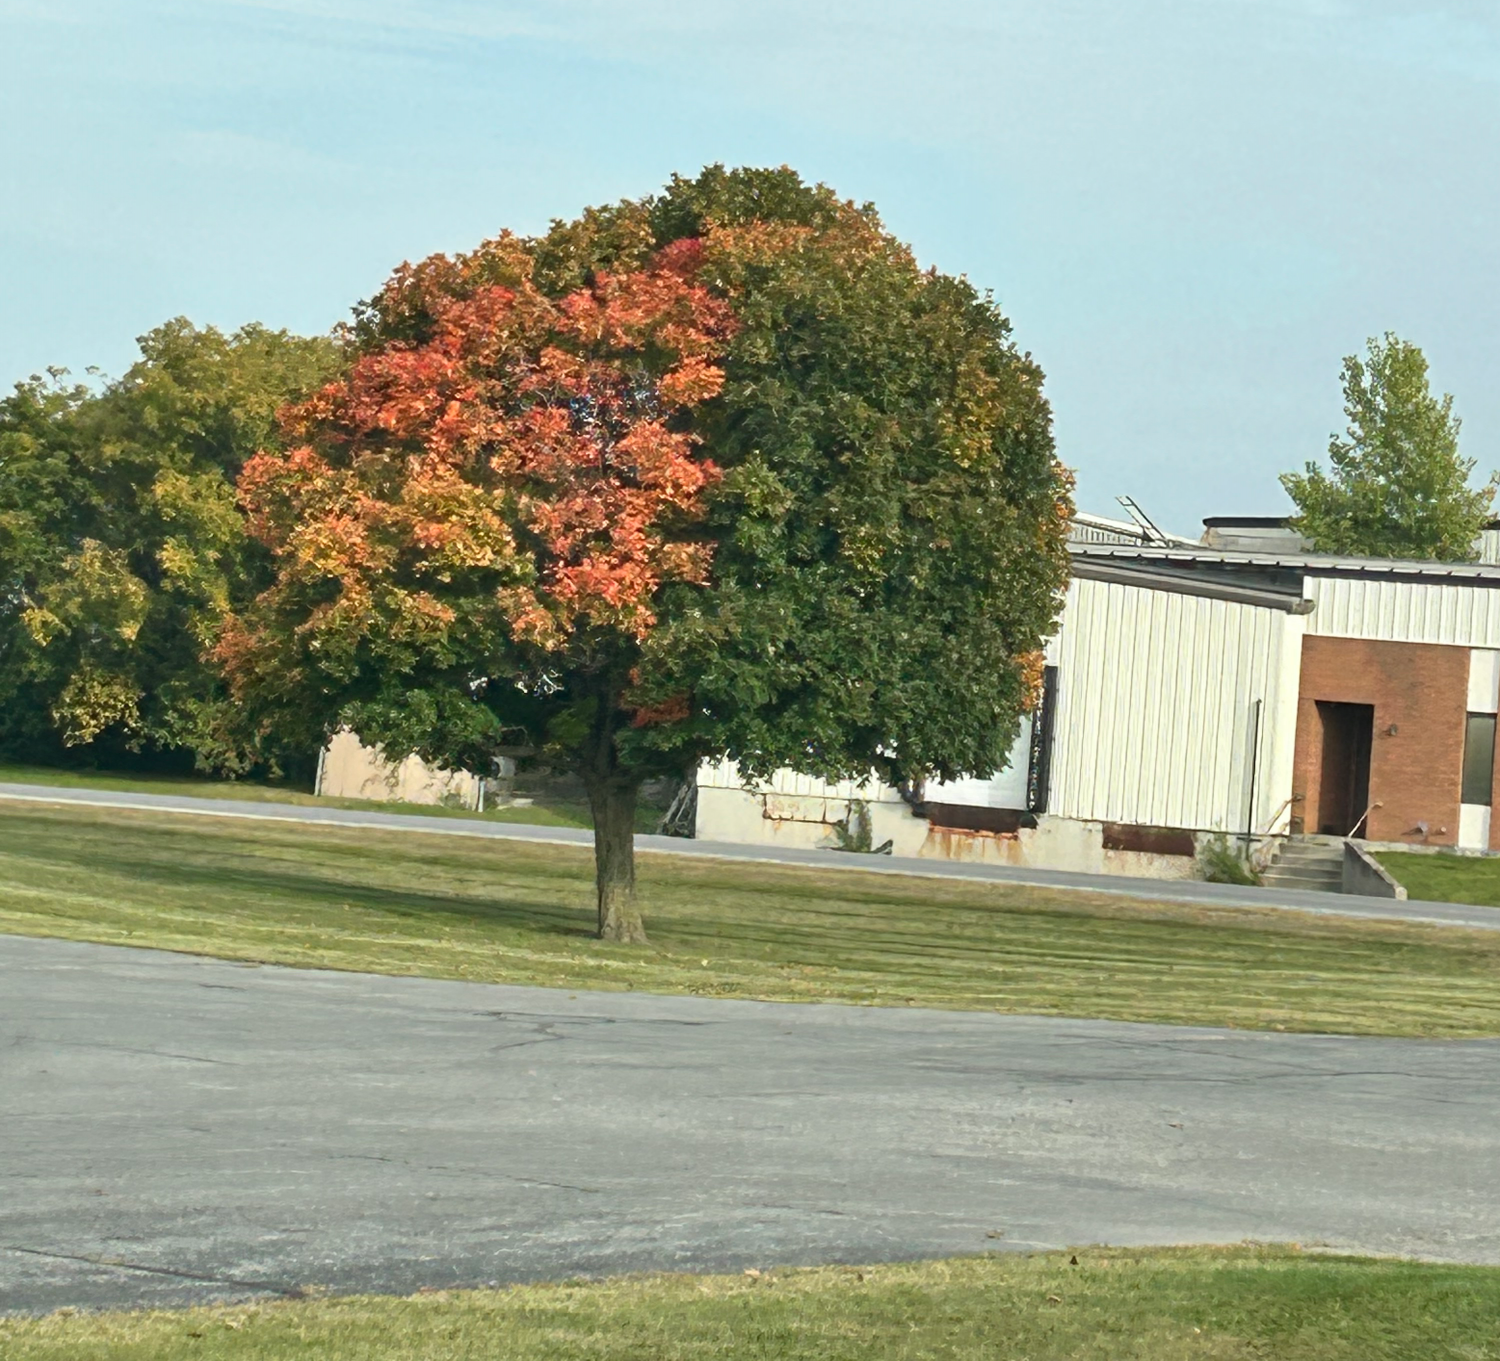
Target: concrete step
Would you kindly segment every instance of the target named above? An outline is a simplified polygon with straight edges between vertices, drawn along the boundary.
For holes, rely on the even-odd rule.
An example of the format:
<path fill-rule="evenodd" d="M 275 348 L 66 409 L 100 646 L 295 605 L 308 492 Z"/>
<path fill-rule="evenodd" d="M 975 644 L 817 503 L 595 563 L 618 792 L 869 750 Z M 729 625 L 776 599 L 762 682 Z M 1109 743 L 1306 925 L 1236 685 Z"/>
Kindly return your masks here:
<path fill-rule="evenodd" d="M 1304 845 L 1293 843 L 1280 848 L 1277 857 L 1278 864 L 1284 862 L 1342 864 L 1344 856 L 1343 847 L 1329 847 L 1321 845 Z"/>
<path fill-rule="evenodd" d="M 1342 860 L 1336 862 L 1280 860 L 1269 865 L 1268 870 L 1322 877 L 1342 878 L 1343 864 Z"/>
<path fill-rule="evenodd" d="M 1332 866 L 1324 865 L 1287 863 L 1283 862 L 1268 866 L 1268 872 L 1307 878 L 1325 879 L 1341 882 L 1343 877 L 1342 865 Z"/>
<path fill-rule="evenodd" d="M 1289 854 L 1276 857 L 1273 864 L 1324 869 L 1341 869 L 1344 862 L 1344 856 L 1314 856 L 1302 854 Z"/>
<path fill-rule="evenodd" d="M 1334 877 L 1342 877 L 1343 860 L 1329 861 L 1305 859 L 1282 859 L 1274 862 L 1269 868 L 1301 872 L 1307 872 Z"/>
<path fill-rule="evenodd" d="M 1292 890 L 1342 893 L 1342 874 L 1337 875 L 1280 868 L 1272 868 L 1261 875 L 1262 886 Z"/>
<path fill-rule="evenodd" d="M 1298 838 L 1283 842 L 1279 847 L 1275 858 L 1261 876 L 1263 886 L 1291 891 L 1334 893 L 1342 892 L 1344 849 L 1342 839 L 1309 839 Z"/>

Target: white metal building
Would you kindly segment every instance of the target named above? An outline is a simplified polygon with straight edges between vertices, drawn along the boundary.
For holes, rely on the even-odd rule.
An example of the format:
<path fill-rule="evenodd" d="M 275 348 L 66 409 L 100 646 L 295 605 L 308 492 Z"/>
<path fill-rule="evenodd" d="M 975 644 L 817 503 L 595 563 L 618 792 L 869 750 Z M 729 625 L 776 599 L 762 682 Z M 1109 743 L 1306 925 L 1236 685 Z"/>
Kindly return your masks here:
<path fill-rule="evenodd" d="M 1261 551 L 1196 544 L 1120 522 L 1080 516 L 1072 544 L 1074 572 L 1057 635 L 1047 644 L 1047 694 L 1025 723 L 1008 768 L 992 778 L 929 786 L 914 800 L 878 783 L 830 785 L 782 771 L 764 787 L 745 787 L 730 765 L 705 765 L 698 780 L 698 837 L 806 847 L 837 844 L 864 820 L 874 847 L 889 841 L 893 853 L 1159 876 L 1192 874 L 1194 852 L 1206 836 L 1253 837 L 1296 831 L 1356 832 L 1373 839 L 1488 848 L 1496 698 L 1500 677 L 1500 566 L 1319 557 L 1254 521 L 1210 521 L 1206 540 L 1265 543 Z"/>

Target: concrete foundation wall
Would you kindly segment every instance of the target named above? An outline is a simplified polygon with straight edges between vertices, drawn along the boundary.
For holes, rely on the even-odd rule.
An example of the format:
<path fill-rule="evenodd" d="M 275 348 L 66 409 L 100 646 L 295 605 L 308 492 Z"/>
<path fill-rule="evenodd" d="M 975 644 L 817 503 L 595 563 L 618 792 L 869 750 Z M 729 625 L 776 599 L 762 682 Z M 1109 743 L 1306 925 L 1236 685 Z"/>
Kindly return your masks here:
<path fill-rule="evenodd" d="M 1044 869 L 1066 870 L 1150 878 L 1185 879 L 1196 877 L 1193 857 L 1103 849 L 1103 823 L 1042 815 L 1036 828 L 1007 833 L 965 831 L 932 826 L 889 790 L 874 786 L 861 797 L 870 818 L 872 846 L 890 840 L 892 855 Z M 770 794 L 699 784 L 696 831 L 698 839 L 808 849 L 836 849 L 839 843 L 833 824 L 849 816 L 850 802 L 829 797 Z"/>

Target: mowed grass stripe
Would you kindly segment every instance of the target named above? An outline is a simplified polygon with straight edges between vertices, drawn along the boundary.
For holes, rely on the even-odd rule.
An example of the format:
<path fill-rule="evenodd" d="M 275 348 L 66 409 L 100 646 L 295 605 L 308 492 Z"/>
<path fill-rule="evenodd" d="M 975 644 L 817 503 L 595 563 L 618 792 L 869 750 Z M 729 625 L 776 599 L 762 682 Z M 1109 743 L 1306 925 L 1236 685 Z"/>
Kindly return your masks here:
<path fill-rule="evenodd" d="M 1126 899 L 1082 892 L 645 855 L 639 865 L 652 942 L 646 949 L 608 945 L 591 938 L 592 855 L 586 848 L 422 837 L 404 833 L 290 824 L 214 822 L 159 813 L 12 805 L 0 809 L 0 931 L 139 945 L 273 963 L 516 983 L 784 1000 L 920 1006 L 1258 1028 L 1445 1037 L 1500 1035 L 1500 933 Z"/>
<path fill-rule="evenodd" d="M 10 1361 L 381 1361 L 579 1361 L 918 1361 L 1463 1361 L 1500 1359 L 1500 1269 L 1314 1255 L 1275 1246 L 1152 1250 L 1097 1249 L 870 1267 L 836 1267 L 712 1277 L 654 1276 L 477 1291 L 441 1291 L 405 1299 L 370 1297 L 244 1304 L 192 1310 L 0 1320 L 0 1352 Z"/>

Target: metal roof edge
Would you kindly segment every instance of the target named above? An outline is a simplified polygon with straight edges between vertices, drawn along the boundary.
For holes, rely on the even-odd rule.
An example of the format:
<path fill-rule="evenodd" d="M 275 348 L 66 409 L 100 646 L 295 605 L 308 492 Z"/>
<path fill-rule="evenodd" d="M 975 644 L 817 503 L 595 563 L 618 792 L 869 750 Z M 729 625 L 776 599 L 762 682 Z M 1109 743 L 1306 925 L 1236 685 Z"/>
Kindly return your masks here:
<path fill-rule="evenodd" d="M 1198 543 L 1196 539 L 1166 531 L 1157 531 L 1162 535 L 1159 540 L 1152 538 L 1149 532 L 1133 520 L 1122 520 L 1092 512 L 1075 509 L 1071 519 L 1073 525 L 1119 534 L 1145 546 L 1154 547 L 1190 547 Z"/>
<path fill-rule="evenodd" d="M 1448 563 L 1425 560 L 1359 558 L 1328 555 L 1276 553 L 1168 546 L 1075 543 L 1068 546 L 1074 559 L 1092 559 L 1289 569 L 1313 576 L 1362 576 L 1378 578 L 1442 578 L 1474 584 L 1500 586 L 1500 564 L 1470 562 Z"/>
<path fill-rule="evenodd" d="M 1147 567 L 1130 564 L 1128 560 L 1092 557 L 1082 559 L 1075 557 L 1072 567 L 1073 577 L 1273 609 L 1293 615 L 1306 615 L 1314 610 L 1316 603 L 1297 590 L 1260 586 L 1240 585 L 1220 578 L 1198 577 L 1182 572 L 1154 571 Z"/>

